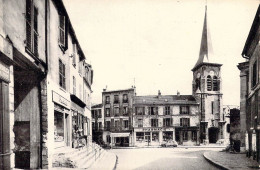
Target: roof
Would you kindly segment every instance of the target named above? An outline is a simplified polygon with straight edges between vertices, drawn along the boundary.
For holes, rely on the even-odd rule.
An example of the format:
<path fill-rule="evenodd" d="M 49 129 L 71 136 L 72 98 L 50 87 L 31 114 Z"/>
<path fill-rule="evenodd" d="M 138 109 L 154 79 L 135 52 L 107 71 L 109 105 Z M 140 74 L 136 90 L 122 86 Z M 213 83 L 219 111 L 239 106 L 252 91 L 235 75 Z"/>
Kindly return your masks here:
<path fill-rule="evenodd" d="M 101 93 L 108 93 L 117 92 L 130 91 L 134 91 L 136 89 L 134 88 L 130 88 L 128 89 L 122 89 L 116 90 L 104 91 Z"/>
<path fill-rule="evenodd" d="M 155 95 L 149 95 L 147 96 L 135 96 L 134 99 L 134 104 L 199 104 L 195 101 L 197 100 L 191 95 L 159 95 L 161 96 Z"/>
<path fill-rule="evenodd" d="M 209 65 L 209 64 L 213 64 L 215 66 L 221 66 L 221 64 L 218 64 L 214 61 L 215 57 L 213 57 L 213 51 L 211 39 L 210 32 L 208 27 L 207 18 L 207 6 L 205 6 L 205 14 L 203 28 L 201 40 L 200 50 L 199 55 L 199 57 L 195 65 L 192 70 L 192 71 L 196 69 L 204 64 Z"/>
<path fill-rule="evenodd" d="M 102 102 L 101 104 L 96 104 L 91 106 L 91 109 L 98 108 L 102 108 L 103 104 L 102 106 Z"/>
<path fill-rule="evenodd" d="M 260 18 L 259 20 L 260 10 L 260 3 L 259 5 L 254 19 L 248 36 L 242 52 L 242 56 L 245 58 L 248 58 L 248 52 L 250 48 L 250 46 L 253 40 L 254 39 L 257 32 L 258 26 L 259 28 L 259 24 Z"/>

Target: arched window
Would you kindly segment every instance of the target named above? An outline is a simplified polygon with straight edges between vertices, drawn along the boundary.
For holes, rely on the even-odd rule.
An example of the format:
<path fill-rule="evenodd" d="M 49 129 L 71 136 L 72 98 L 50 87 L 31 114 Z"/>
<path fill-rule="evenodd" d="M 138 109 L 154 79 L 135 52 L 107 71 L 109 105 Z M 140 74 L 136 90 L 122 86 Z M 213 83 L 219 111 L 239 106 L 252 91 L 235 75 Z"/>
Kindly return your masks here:
<path fill-rule="evenodd" d="M 213 79 L 213 91 L 218 91 L 219 87 L 218 89 L 218 81 L 216 76 L 214 76 Z"/>
<path fill-rule="evenodd" d="M 207 78 L 207 91 L 212 91 L 212 79 L 210 75 L 208 75 Z"/>
<path fill-rule="evenodd" d="M 199 89 L 200 91 L 200 78 L 197 78 L 196 81 L 196 89 L 195 90 Z"/>

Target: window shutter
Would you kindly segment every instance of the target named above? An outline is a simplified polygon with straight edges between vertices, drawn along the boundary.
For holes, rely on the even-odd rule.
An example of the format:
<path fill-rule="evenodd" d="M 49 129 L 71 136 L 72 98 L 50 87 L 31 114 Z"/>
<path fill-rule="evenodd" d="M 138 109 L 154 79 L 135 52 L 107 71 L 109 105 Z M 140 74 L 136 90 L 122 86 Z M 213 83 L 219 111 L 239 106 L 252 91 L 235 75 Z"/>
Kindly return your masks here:
<path fill-rule="evenodd" d="M 180 122 L 180 126 L 183 126 L 183 119 L 181 117 Z"/>
<path fill-rule="evenodd" d="M 60 31 L 60 44 L 65 47 L 65 16 L 61 15 L 59 16 L 60 18 L 60 23 L 59 27 Z"/>
<path fill-rule="evenodd" d="M 34 45 L 33 49 L 34 55 L 38 56 L 38 34 L 37 29 L 38 31 L 38 11 L 36 7 L 34 7 L 34 28 L 33 32 L 34 36 Z"/>
<path fill-rule="evenodd" d="M 31 24 L 32 18 L 31 20 L 32 14 L 32 9 L 31 11 L 32 4 L 32 0 L 26 0 L 26 45 L 27 47 L 31 52 L 32 48 L 32 31 L 31 33 L 32 28 L 31 28 L 32 26 L 32 22 Z"/>
<path fill-rule="evenodd" d="M 66 89 L 66 83 L 65 78 L 66 80 L 65 75 L 66 75 L 65 72 L 65 64 L 62 63 L 63 71 L 63 88 Z"/>

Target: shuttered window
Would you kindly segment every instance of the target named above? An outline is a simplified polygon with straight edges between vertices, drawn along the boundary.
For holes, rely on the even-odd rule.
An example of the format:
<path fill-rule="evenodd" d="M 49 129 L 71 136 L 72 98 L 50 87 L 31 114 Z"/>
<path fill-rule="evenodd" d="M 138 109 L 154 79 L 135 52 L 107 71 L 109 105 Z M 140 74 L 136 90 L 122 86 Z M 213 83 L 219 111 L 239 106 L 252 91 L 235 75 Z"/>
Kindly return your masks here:
<path fill-rule="evenodd" d="M 207 78 L 207 91 L 211 91 L 212 89 L 212 79 L 210 75 L 208 75 Z"/>
<path fill-rule="evenodd" d="M 33 4 L 33 0 L 26 0 L 26 45 L 27 51 L 28 49 L 30 53 L 36 56 L 38 56 L 38 10 Z"/>
<path fill-rule="evenodd" d="M 76 79 L 73 75 L 73 94 L 76 95 Z"/>
<path fill-rule="evenodd" d="M 60 59 L 59 62 L 59 84 L 62 88 L 66 89 L 66 83 L 65 85 L 66 80 L 65 73 L 65 63 L 64 65 Z"/>
<path fill-rule="evenodd" d="M 213 91 L 218 91 L 219 90 L 217 77 L 215 75 L 213 78 Z"/>
<path fill-rule="evenodd" d="M 65 16 L 61 15 L 59 15 L 59 22 L 60 20 L 59 25 L 59 29 L 60 33 L 59 40 L 61 46 L 65 47 Z"/>

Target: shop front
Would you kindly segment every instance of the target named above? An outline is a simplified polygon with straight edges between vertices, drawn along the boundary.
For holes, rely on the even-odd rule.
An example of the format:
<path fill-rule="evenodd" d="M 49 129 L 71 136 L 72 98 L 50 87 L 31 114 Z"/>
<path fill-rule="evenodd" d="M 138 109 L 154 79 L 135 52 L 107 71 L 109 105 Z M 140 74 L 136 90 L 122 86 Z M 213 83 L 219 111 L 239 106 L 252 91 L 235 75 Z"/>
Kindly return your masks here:
<path fill-rule="evenodd" d="M 121 133 L 110 133 L 111 141 L 110 139 L 111 143 L 111 147 L 116 146 L 122 147 L 126 147 L 130 146 L 130 140 L 131 136 L 130 132 L 123 132 Z"/>
<path fill-rule="evenodd" d="M 199 127 L 176 127 L 175 132 L 176 130 L 175 135 L 175 139 L 179 145 L 199 145 L 200 141 L 199 143 Z"/>

